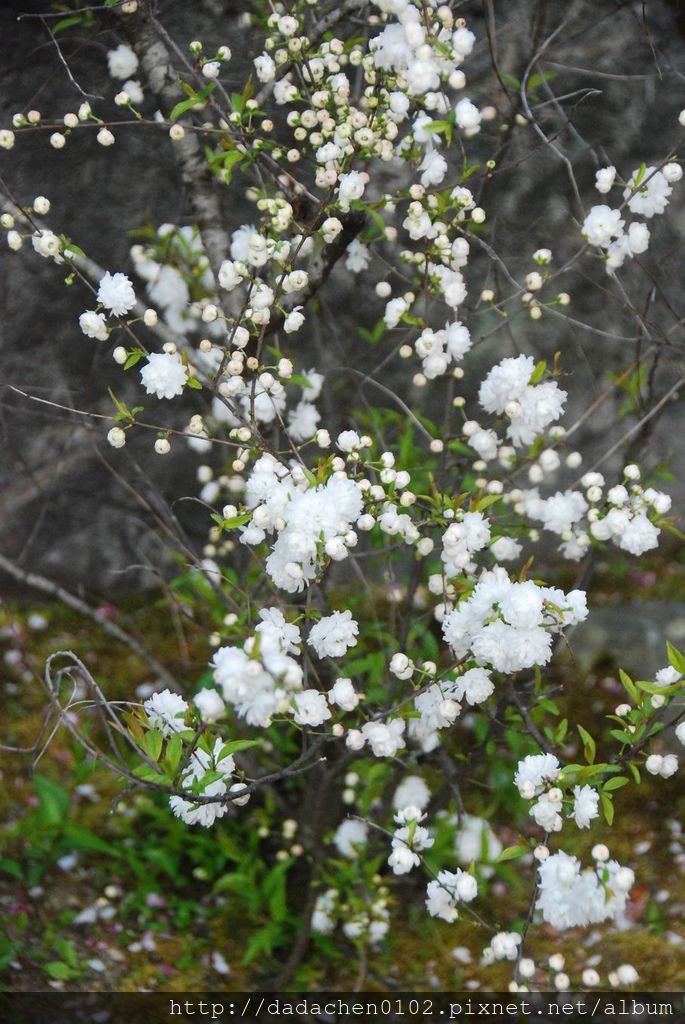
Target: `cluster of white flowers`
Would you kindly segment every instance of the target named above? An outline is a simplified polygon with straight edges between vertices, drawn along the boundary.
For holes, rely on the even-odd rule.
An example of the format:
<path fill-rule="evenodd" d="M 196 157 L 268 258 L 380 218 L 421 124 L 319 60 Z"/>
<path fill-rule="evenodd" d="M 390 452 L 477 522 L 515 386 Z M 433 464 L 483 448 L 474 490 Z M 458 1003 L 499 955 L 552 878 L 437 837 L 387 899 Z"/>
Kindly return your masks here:
<path fill-rule="evenodd" d="M 457 869 L 455 873 L 444 870 L 439 872 L 436 879 L 428 883 L 427 890 L 426 906 L 429 914 L 433 917 L 438 917 L 452 924 L 458 917 L 458 902 L 470 903 L 477 895 L 478 890 L 476 878 L 470 873 Z"/>
<path fill-rule="evenodd" d="M 387 862 L 396 875 L 405 874 L 421 863 L 420 852 L 431 847 L 434 841 L 427 828 L 419 823 L 427 817 L 418 807 L 409 805 L 397 811 L 395 815 L 395 821 L 399 826 L 394 832 L 392 839 L 392 850 Z"/>
<path fill-rule="evenodd" d="M 207 299 L 191 302 L 190 280 L 198 293 L 215 294 L 215 282 L 197 230 L 190 226 L 179 227 L 171 223 L 164 223 L 158 227 L 155 242 L 144 245 L 137 243 L 131 247 L 130 254 L 135 272 L 146 284 L 146 291 L 151 303 L 162 312 L 165 321 L 178 337 L 182 338 L 201 327 L 212 337 L 219 336 L 220 323 L 203 321 L 202 314 L 208 303 Z"/>
<path fill-rule="evenodd" d="M 218 737 L 210 751 L 194 745 L 190 752 L 188 763 L 181 775 L 180 788 L 187 792 L 187 797 L 172 795 L 168 801 L 173 813 L 191 825 L 211 826 L 216 819 L 225 816 L 230 802 L 241 806 L 249 800 L 249 792 L 243 783 L 230 781 L 235 772 L 235 763 L 231 754 L 224 754 L 224 741 Z M 168 740 L 175 734 L 183 734 L 187 728 L 185 720 L 190 709 L 188 703 L 178 694 L 167 689 L 153 694 L 143 705 L 149 727 L 159 731 Z M 209 801 L 194 801 L 192 796 L 213 797 L 225 797 L 230 794 L 225 800 Z M 199 695 L 196 704 L 199 711 L 203 703 L 207 707 L 206 699 Z M 204 781 L 208 774 L 212 777 Z"/>
<path fill-rule="evenodd" d="M 485 702 L 494 693 L 495 687 L 488 672 L 481 668 L 470 668 L 454 678 L 448 678 L 428 686 L 414 698 L 414 707 L 419 716 L 411 719 L 409 725 L 409 736 L 418 743 L 424 752 L 430 752 L 440 744 L 439 731 L 450 727 L 461 714 L 463 701 L 472 706 Z M 434 667 L 424 665 L 424 672 Z"/>
<path fill-rule="evenodd" d="M 425 781 L 422 777 L 413 775 L 407 775 L 402 781 L 395 791 L 392 802 L 394 810 L 401 810 L 408 806 L 412 806 L 416 807 L 421 811 L 425 810 L 430 800 L 430 791 Z"/>
<path fill-rule="evenodd" d="M 648 249 L 650 241 L 650 231 L 645 223 L 633 220 L 626 228 L 621 209 L 614 209 L 604 203 L 592 207 L 582 224 L 582 233 L 589 243 L 604 250 L 607 272 L 613 273 L 624 264 L 626 258 L 642 254 Z M 633 214 L 649 219 L 665 212 L 672 192 L 672 184 L 680 180 L 683 172 L 680 163 L 668 161 L 662 168 L 644 166 L 633 171 L 625 184 L 622 195 L 624 203 Z M 616 170 L 613 166 L 598 170 L 596 185 L 598 191 L 606 195 L 616 183 Z"/>
<path fill-rule="evenodd" d="M 223 740 L 217 738 L 212 752 L 208 753 L 198 748 L 191 754 L 189 767 L 182 774 L 181 789 L 190 791 L 188 797 L 171 796 L 169 802 L 172 812 L 188 824 L 199 824 L 209 828 L 216 819 L 226 815 L 230 801 L 223 801 L 200 803 L 193 801 L 191 793 L 201 792 L 203 796 L 215 797 L 223 797 L 229 790 L 228 782 L 235 769 L 234 758 L 230 755 L 222 757 Z M 207 774 L 221 772 L 223 777 L 209 781 L 203 785 L 203 780 Z M 238 783 L 232 785 L 238 795 L 245 787 Z"/>
<path fill-rule="evenodd" d="M 667 779 L 674 775 L 678 771 L 679 765 L 678 757 L 674 754 L 650 754 L 645 761 L 645 768 L 650 774 Z"/>
<path fill-rule="evenodd" d="M 567 397 L 566 392 L 560 389 L 555 381 L 545 381 L 541 383 L 530 383 L 536 367 L 533 357 L 522 355 L 514 358 L 505 358 L 489 372 L 480 386 L 478 398 L 480 404 L 487 412 L 506 415 L 509 421 L 506 433 L 515 447 L 532 444 L 543 431 L 558 419 L 562 412 Z"/>
<path fill-rule="evenodd" d="M 373 946 L 378 945 L 385 937 L 389 929 L 389 911 L 383 897 L 373 900 L 364 911 L 348 914 L 342 926 L 343 933 L 349 940 L 365 939 Z"/>
<path fill-rule="evenodd" d="M 372 39 L 370 47 L 376 67 L 392 73 L 398 90 L 411 96 L 424 96 L 439 89 L 441 80 L 447 80 L 453 88 L 463 87 L 463 76 L 457 70 L 466 55 L 471 54 L 475 41 L 475 35 L 466 29 L 451 31 L 449 27 L 441 27 L 434 38 L 430 37 L 423 22 L 419 8 L 405 0 L 373 0 L 383 12 L 394 15 L 397 19 L 388 23 L 381 33 Z M 397 100 L 398 114 L 402 114 L 402 104 Z"/>
<path fill-rule="evenodd" d="M 311 701 L 302 695 L 303 672 L 300 664 L 293 655 L 300 655 L 301 639 L 299 627 L 287 621 L 279 609 L 269 608 L 260 610 L 260 621 L 255 630 L 255 635 L 248 638 L 242 647 L 222 646 L 215 652 L 212 663 L 214 679 L 225 701 L 235 709 L 237 715 L 253 725 L 268 726 L 275 714 L 293 711 L 302 718 L 312 713 Z M 299 696 L 302 702 L 299 706 L 291 703 L 293 696 Z"/>
<path fill-rule="evenodd" d="M 357 538 L 352 526 L 361 515 L 363 506 L 362 495 L 357 483 L 343 473 L 332 476 L 324 485 L 312 486 L 300 467 L 295 465 L 289 469 L 266 453 L 255 464 L 246 484 L 245 501 L 252 514 L 250 523 L 242 528 L 241 543 L 252 545 L 261 543 L 268 534 L 275 533 L 276 538 L 266 562 L 266 569 L 276 586 L 293 593 L 303 590 L 317 575 L 326 557 L 339 561 L 347 556 L 349 548 L 356 544 Z"/>
<path fill-rule="evenodd" d="M 486 964 L 501 960 L 506 960 L 513 961 L 517 958 L 522 939 L 520 934 L 513 932 L 498 932 L 492 939 L 490 944 L 483 952 L 483 959 Z"/>
<path fill-rule="evenodd" d="M 616 918 L 624 911 L 628 895 L 634 883 L 634 874 L 631 869 L 621 866 L 615 861 L 602 861 L 594 868 L 582 869 L 577 858 L 560 851 L 545 859 L 539 865 L 539 895 L 537 906 L 544 920 L 558 930 L 598 923 Z"/>
<path fill-rule="evenodd" d="M 464 570 L 472 570 L 476 567 L 472 561 L 472 554 L 482 550 L 491 538 L 490 522 L 479 512 L 458 513 L 457 521 L 452 523 L 443 534 L 441 559 L 445 564 L 445 573 L 447 577 L 454 577 Z"/>
<path fill-rule="evenodd" d="M 587 550 L 592 540 L 603 542 L 610 541 L 623 550 L 638 556 L 658 545 L 660 529 L 653 521 L 668 512 L 672 504 L 670 496 L 652 487 L 645 488 L 639 483 L 640 469 L 631 463 L 623 470 L 623 482 L 607 488 L 605 477 L 597 471 L 585 473 L 580 482 L 584 493 L 579 490 L 558 491 L 550 497 L 542 498 L 537 488 L 512 493 L 509 497 L 514 503 L 515 510 L 542 524 L 545 529 L 560 536 L 563 542 L 560 549 L 566 558 L 578 561 Z"/>
<path fill-rule="evenodd" d="M 542 587 L 531 581 L 513 583 L 503 566 L 483 573 L 469 596 L 444 616 L 442 627 L 444 638 L 459 659 L 473 658 L 478 666 L 509 673 L 547 663 L 551 657 L 553 633 L 585 619 L 587 615 L 586 598 L 583 591 L 572 591 L 567 594 L 555 588 Z"/>
<path fill-rule="evenodd" d="M 451 363 L 459 363 L 471 347 L 471 339 L 469 329 L 459 321 L 446 324 L 444 329 L 434 331 L 429 328 L 425 328 L 415 343 L 414 347 L 417 354 L 422 360 L 423 375 L 429 380 L 444 375 L 448 370 Z"/>
<path fill-rule="evenodd" d="M 526 756 L 518 765 L 514 781 L 522 797 L 529 799 L 538 798 L 530 810 L 530 814 L 538 825 L 547 833 L 561 831 L 563 824 L 562 812 L 563 804 L 563 794 L 561 789 L 554 784 L 561 774 L 561 767 L 555 755 L 547 753 Z M 574 802 L 571 816 L 579 828 L 589 828 L 590 822 L 599 816 L 599 793 L 591 785 L 574 786 Z"/>
<path fill-rule="evenodd" d="M 346 744 L 349 749 L 355 751 L 361 751 L 367 742 L 374 756 L 392 758 L 405 746 L 404 732 L 406 722 L 401 718 L 395 718 L 386 722 L 378 721 L 371 721 L 364 724 L 360 730 L 356 729 L 349 730 L 346 737 Z"/>

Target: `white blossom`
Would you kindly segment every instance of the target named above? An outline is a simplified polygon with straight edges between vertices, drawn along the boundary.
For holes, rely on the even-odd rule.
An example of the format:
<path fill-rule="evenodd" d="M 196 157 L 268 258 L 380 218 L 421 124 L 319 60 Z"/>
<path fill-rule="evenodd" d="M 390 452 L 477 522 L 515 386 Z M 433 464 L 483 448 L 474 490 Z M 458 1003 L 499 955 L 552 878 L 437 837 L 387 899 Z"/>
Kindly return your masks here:
<path fill-rule="evenodd" d="M 98 301 L 115 316 L 122 316 L 129 312 L 135 304 L 136 298 L 132 283 L 127 276 L 121 273 L 111 274 L 107 271 L 100 281 L 97 294 Z"/>
<path fill-rule="evenodd" d="M 93 311 L 86 311 L 79 316 L 79 326 L 86 337 L 93 338 L 99 340 L 106 340 L 108 336 L 108 332 L 106 320 L 104 314 Z"/>
<path fill-rule="evenodd" d="M 107 58 L 108 66 L 110 76 L 116 79 L 123 80 L 129 79 L 136 72 L 139 62 L 135 53 L 128 45 L 121 44 L 114 49 L 107 52 Z"/>
<path fill-rule="evenodd" d="M 170 399 L 183 393 L 183 388 L 188 379 L 188 370 L 177 353 L 151 353 L 140 372 L 141 380 L 148 394 L 155 394 L 158 399 Z"/>
<path fill-rule="evenodd" d="M 318 658 L 331 657 L 340 657 L 345 654 L 348 649 L 356 645 L 359 631 L 357 622 L 353 619 L 350 611 L 346 610 L 342 612 L 336 610 L 330 615 L 324 617 L 315 624 L 310 631 L 307 642 L 316 651 Z"/>
<path fill-rule="evenodd" d="M 185 729 L 184 717 L 188 709 L 188 704 L 181 696 L 166 689 L 158 693 L 153 694 L 143 705 L 149 722 L 152 728 L 159 729 L 165 737 Z"/>

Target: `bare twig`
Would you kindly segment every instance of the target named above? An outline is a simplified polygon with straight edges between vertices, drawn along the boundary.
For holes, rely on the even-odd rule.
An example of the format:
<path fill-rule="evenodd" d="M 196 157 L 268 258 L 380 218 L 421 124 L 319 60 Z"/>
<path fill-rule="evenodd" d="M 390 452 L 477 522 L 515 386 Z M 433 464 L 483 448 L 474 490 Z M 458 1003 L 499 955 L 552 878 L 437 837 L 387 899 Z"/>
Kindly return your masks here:
<path fill-rule="evenodd" d="M 91 606 L 67 590 L 61 585 L 38 574 L 25 570 L 4 555 L 0 554 L 0 568 L 16 580 L 31 588 L 55 598 L 81 615 L 96 623 L 107 635 L 125 645 L 143 660 L 151 671 L 165 684 L 178 689 L 178 684 L 172 675 L 145 647 L 138 639 L 125 631 L 98 609 Z"/>

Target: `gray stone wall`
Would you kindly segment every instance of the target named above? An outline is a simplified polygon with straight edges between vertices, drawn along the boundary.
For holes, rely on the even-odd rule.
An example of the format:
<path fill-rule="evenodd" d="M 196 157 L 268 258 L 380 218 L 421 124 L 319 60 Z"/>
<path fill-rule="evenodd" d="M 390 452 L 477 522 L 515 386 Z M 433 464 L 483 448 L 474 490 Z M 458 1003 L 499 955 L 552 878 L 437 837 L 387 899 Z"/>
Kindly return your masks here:
<path fill-rule="evenodd" d="M 137 437 L 115 458 L 99 425 L 26 400 L 4 389 L 0 394 L 0 549 L 27 567 L 105 595 L 144 579 L 128 566 L 166 563 L 148 513 L 107 466 L 108 462 L 157 507 L 194 492 L 197 461 L 180 446 L 164 461 L 153 454 L 149 435 Z M 625 174 L 684 145 L 676 114 L 684 104 L 685 51 L 681 5 L 658 0 L 648 4 L 645 24 L 641 4 L 598 0 L 571 3 L 495 0 L 496 63 L 514 101 L 516 89 L 507 76 L 522 77 L 536 31 L 542 39 L 565 23 L 545 53 L 550 89 L 564 100 L 560 115 L 542 85 L 535 93 L 541 121 L 571 162 L 586 207 L 598 200 L 593 190 L 595 168 L 612 162 Z M 24 204 L 41 192 L 52 199 L 51 228 L 65 231 L 105 268 L 129 270 L 130 233 L 145 223 L 189 223 L 189 209 L 170 143 L 151 129 L 118 132 L 114 152 L 102 149 L 82 133 L 58 153 L 49 148 L 45 134 L 21 139 L 10 154 L 0 151 L 0 174 L 6 190 Z M 76 322 L 86 299 L 79 283 L 65 289 L 59 269 L 29 252 L 0 254 L 0 381 L 68 406 L 109 412 L 106 384 L 130 403 L 141 398 L 136 374 L 123 380 L 106 347 L 83 337 Z M 536 246 L 552 246 L 557 267 L 577 249 L 579 213 L 563 162 L 526 126 L 513 124 L 507 133 L 488 127 L 466 146 L 470 164 L 496 156 L 499 176 L 481 188 L 488 215 L 487 238 L 517 277 L 525 275 Z M 346 362 L 370 374 L 385 356 L 384 342 L 372 350 L 357 335 L 357 325 L 373 327 L 382 304 L 357 300 L 357 282 L 340 267 L 334 273 L 300 345 L 303 355 L 329 374 L 330 388 L 321 404 L 329 426 L 348 425 L 349 409 L 388 398 L 336 369 Z M 607 374 L 625 367 L 636 354 L 636 344 L 592 333 L 568 321 L 547 316 L 534 325 L 524 314 L 475 349 L 463 390 L 467 396 L 483 368 L 522 349 L 547 358 L 560 351 L 569 386 L 568 423 L 607 387 Z M 682 313 L 685 299 L 682 274 L 683 188 L 676 188 L 667 216 L 653 220 L 653 248 L 623 272 L 620 280 L 644 319 L 643 352 L 655 344 L 662 354 L 654 380 L 657 397 L 683 372 Z M 39 19 L 17 19 L 17 12 L 42 10 L 39 3 L 6 2 L 0 10 L 0 37 L 4 40 L 0 92 L 0 122 L 7 126 L 14 111 L 37 107 L 47 116 L 61 116 L 81 101 Z M 256 35 L 239 23 L 248 4 L 207 0 L 159 3 L 159 18 L 183 48 L 192 37 L 231 45 L 234 55 L 228 85 L 239 88 L 258 43 Z M 588 256 L 559 285 L 573 295 L 570 316 L 608 333 L 634 338 L 637 321 L 596 260 Z M 65 33 L 61 39 L 74 76 L 84 90 L 111 97 L 97 109 L 116 115 L 104 54 L 119 38 L 119 19 L 105 14 L 93 34 Z M 473 2 L 459 8 L 480 41 L 465 65 L 467 95 L 510 116 L 510 101 L 493 71 L 484 4 Z M 674 401 L 644 439 L 644 461 L 653 467 L 669 454 L 677 477 L 685 479 L 682 406 Z M 484 251 L 475 255 L 466 273 L 471 295 L 462 314 L 475 336 L 486 335 L 499 319 L 476 308 L 479 291 L 486 283 L 498 291 L 506 286 L 500 270 Z M 578 431 L 578 444 L 592 458 L 621 436 L 620 399 L 611 398 Z M 436 399 L 406 384 L 407 366 L 395 360 L 378 372 L 383 383 L 399 392 L 411 407 L 431 413 Z M 242 180 L 222 194 L 228 232 L 250 217 Z M 189 502 L 174 507 L 192 542 L 201 544 L 206 528 L 205 512 Z M 180 425 L 204 403 L 195 392 L 163 411 Z M 683 506 L 684 488 L 676 484 L 677 504 Z M 150 96 L 143 109 L 152 115 L 156 105 Z M 392 187 L 394 170 L 388 167 L 385 185 Z M 458 142 L 454 145 L 455 168 L 461 164 Z"/>

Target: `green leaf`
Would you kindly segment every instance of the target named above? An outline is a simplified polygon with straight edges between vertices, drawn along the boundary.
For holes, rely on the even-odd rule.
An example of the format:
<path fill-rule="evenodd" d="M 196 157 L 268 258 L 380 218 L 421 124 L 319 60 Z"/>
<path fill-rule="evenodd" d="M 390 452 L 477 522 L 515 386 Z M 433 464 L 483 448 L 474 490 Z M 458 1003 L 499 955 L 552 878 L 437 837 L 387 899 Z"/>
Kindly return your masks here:
<path fill-rule="evenodd" d="M 119 414 L 117 418 L 131 419 L 132 415 L 125 403 L 118 399 L 110 387 L 108 389 L 108 393 Z"/>
<path fill-rule="evenodd" d="M 138 778 L 145 782 L 164 782 L 165 776 L 161 774 L 159 770 L 146 764 L 142 764 L 133 768 L 133 774 Z"/>
<path fill-rule="evenodd" d="M 159 760 L 163 745 L 163 737 L 161 731 L 154 729 L 146 734 L 143 745 L 146 752 L 151 759 L 156 762 Z"/>
<path fill-rule="evenodd" d="M 504 849 L 497 858 L 495 862 L 496 864 L 519 858 L 529 852 L 529 848 L 524 845 L 518 844 Z"/>
<path fill-rule="evenodd" d="M 607 793 L 601 792 L 600 797 L 603 811 L 606 822 L 610 826 L 612 825 L 614 817 L 614 809 L 611 797 Z"/>
<path fill-rule="evenodd" d="M 0 861 L 0 871 L 10 875 L 20 880 L 23 878 L 23 873 L 20 864 L 13 860 L 5 858 L 1 858 Z"/>
<path fill-rule="evenodd" d="M 626 777 L 622 776 L 615 776 L 610 779 L 604 784 L 603 789 L 605 792 L 619 789 L 628 784 L 630 780 Z"/>
<path fill-rule="evenodd" d="M 478 511 L 482 511 L 488 508 L 497 502 L 500 501 L 502 496 L 498 494 L 487 495 L 477 500 L 474 505 L 474 509 Z"/>
<path fill-rule="evenodd" d="M 135 351 L 129 355 L 124 365 L 124 370 L 128 370 L 130 368 L 134 366 L 143 358 L 144 354 L 142 351 Z"/>
<path fill-rule="evenodd" d="M 669 642 L 667 642 L 667 649 L 669 664 L 680 673 L 685 675 L 685 656 Z"/>
<path fill-rule="evenodd" d="M 248 945 L 244 956 L 241 962 L 245 965 L 249 964 L 254 958 L 261 954 L 269 956 L 273 948 L 274 939 L 276 935 L 280 930 L 280 925 L 270 924 L 254 933 Z"/>
<path fill-rule="evenodd" d="M 546 372 L 547 366 L 546 360 L 541 360 L 536 365 L 530 379 L 529 383 L 532 385 L 539 383 Z"/>
<path fill-rule="evenodd" d="M 669 532 L 678 537 L 680 540 L 685 541 L 685 534 L 676 528 L 673 524 L 671 520 L 660 518 L 655 521 L 655 525 L 656 525 L 665 529 Z"/>
<path fill-rule="evenodd" d="M 216 87 L 216 83 L 210 83 L 198 92 L 194 92 L 185 100 L 178 102 L 172 109 L 169 115 L 169 120 L 175 120 L 207 98 Z"/>
<path fill-rule="evenodd" d="M 39 803 L 38 813 L 41 821 L 44 825 L 61 825 L 68 815 L 70 799 L 69 794 L 61 785 L 42 775 L 36 774 L 33 777 L 33 784 L 37 794 Z"/>
<path fill-rule="evenodd" d="M 52 961 L 45 964 L 44 971 L 53 978 L 59 980 L 68 980 L 78 975 L 79 971 L 60 961 Z"/>
<path fill-rule="evenodd" d="M 637 784 L 640 784 L 641 780 L 640 773 L 638 767 L 634 763 L 630 762 L 628 766 Z"/>
<path fill-rule="evenodd" d="M 223 160 L 223 177 L 226 182 L 230 182 L 234 168 L 244 159 L 245 154 L 238 150 L 234 149 L 227 152 Z"/>
<path fill-rule="evenodd" d="M 646 173 L 647 169 L 647 165 L 643 162 L 640 167 L 634 179 L 634 187 L 639 186 L 643 179 Z"/>
<path fill-rule="evenodd" d="M 224 773 L 220 771 L 207 771 L 200 779 L 194 780 L 190 788 L 191 792 L 198 794 L 202 794 L 213 783 L 224 779 L 225 777 Z"/>
<path fill-rule="evenodd" d="M 665 696 L 670 696 L 682 689 L 683 685 L 682 680 L 668 686 L 665 686 L 650 682 L 638 680 L 635 685 L 640 689 L 652 695 L 657 694 Z"/>
<path fill-rule="evenodd" d="M 593 764 L 595 759 L 596 751 L 596 744 L 594 740 L 588 732 L 582 726 L 578 725 L 577 728 L 582 740 L 584 744 L 584 754 L 588 764 Z"/>
<path fill-rule="evenodd" d="M 228 530 L 236 528 L 245 524 L 251 519 L 251 513 L 241 515 L 222 520 L 223 527 Z"/>
<path fill-rule="evenodd" d="M 579 784 L 586 782 L 590 779 L 594 778 L 604 772 L 609 770 L 609 766 L 601 764 L 599 765 L 591 764 L 580 768 L 575 778 L 575 782 Z"/>
<path fill-rule="evenodd" d="M 64 840 L 66 840 L 71 848 L 75 850 L 91 852 L 97 852 L 116 857 L 120 856 L 116 846 L 106 841 L 87 828 L 68 824 L 65 828 L 63 835 Z"/>
<path fill-rule="evenodd" d="M 77 968 L 78 964 L 77 954 L 74 948 L 68 940 L 62 937 L 58 937 L 54 942 L 54 947 L 56 951 L 71 968 Z"/>
<path fill-rule="evenodd" d="M 72 242 L 67 242 L 64 247 L 66 251 L 72 252 L 84 259 L 86 255 L 83 249 L 74 243 Z"/>
<path fill-rule="evenodd" d="M 247 82 L 245 87 L 243 93 L 233 92 L 230 94 L 231 104 L 235 111 L 242 113 L 248 100 L 252 97 L 254 91 L 251 76 Z"/>
<path fill-rule="evenodd" d="M 191 376 L 187 380 L 187 386 L 192 389 L 201 390 L 202 386 L 201 382 L 196 378 Z"/>
<path fill-rule="evenodd" d="M 555 72 L 545 71 L 531 75 L 526 84 L 526 92 L 530 93 L 535 90 L 538 86 L 544 82 L 553 80 L 556 76 Z"/>
<path fill-rule="evenodd" d="M 176 732 L 167 743 L 165 759 L 165 764 L 169 769 L 171 774 L 175 774 L 179 766 L 183 750 L 183 746 L 181 738 Z"/>
<path fill-rule="evenodd" d="M 264 885 L 264 891 L 269 900 L 269 908 L 270 916 L 273 921 L 280 922 L 285 918 L 287 909 L 286 888 L 286 875 L 291 863 L 286 861 L 274 867 Z"/>
<path fill-rule="evenodd" d="M 609 731 L 611 736 L 624 744 L 632 744 L 634 739 L 633 735 L 625 730 L 613 729 Z"/>
<path fill-rule="evenodd" d="M 66 17 L 58 21 L 52 28 L 53 35 L 56 35 L 62 31 L 70 27 L 81 24 L 84 20 L 82 15 L 74 15 L 69 17 Z"/>
<path fill-rule="evenodd" d="M 259 745 L 259 741 L 255 740 L 236 740 L 225 743 L 220 752 L 218 759 L 219 761 L 225 757 Z"/>
<path fill-rule="evenodd" d="M 311 387 L 311 382 L 305 377 L 299 374 L 293 373 L 290 378 L 288 378 L 289 381 L 298 385 L 303 389 L 307 389 Z"/>
<path fill-rule="evenodd" d="M 634 703 L 639 704 L 640 700 L 639 691 L 628 675 L 621 669 L 619 669 L 619 677 L 622 684 Z"/>

